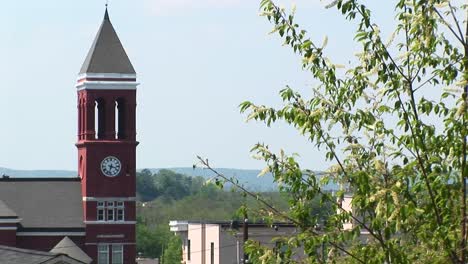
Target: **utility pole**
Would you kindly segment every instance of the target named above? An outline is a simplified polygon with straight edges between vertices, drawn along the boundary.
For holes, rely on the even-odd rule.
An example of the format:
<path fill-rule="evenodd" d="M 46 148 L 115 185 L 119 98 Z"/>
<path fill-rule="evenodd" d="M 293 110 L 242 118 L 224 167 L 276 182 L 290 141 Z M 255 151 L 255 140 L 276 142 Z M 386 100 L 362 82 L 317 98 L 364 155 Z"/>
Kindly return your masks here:
<path fill-rule="evenodd" d="M 248 212 L 244 211 L 244 216 L 243 231 L 243 235 L 244 255 L 243 262 L 244 264 L 248 263 L 248 256 L 246 252 L 245 251 L 245 246 L 248 239 L 248 218 L 247 213 Z"/>

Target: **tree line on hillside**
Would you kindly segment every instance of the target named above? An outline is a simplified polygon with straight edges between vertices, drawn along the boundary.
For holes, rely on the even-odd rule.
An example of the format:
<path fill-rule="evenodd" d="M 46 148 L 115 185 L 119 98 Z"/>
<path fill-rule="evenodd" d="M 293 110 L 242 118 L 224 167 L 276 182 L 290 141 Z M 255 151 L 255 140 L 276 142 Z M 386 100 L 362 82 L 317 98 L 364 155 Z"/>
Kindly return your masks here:
<path fill-rule="evenodd" d="M 221 189 L 213 183 L 207 183 L 203 177 L 193 177 L 167 170 L 161 170 L 155 173 L 148 170 L 143 170 L 137 174 L 137 193 L 139 201 L 137 208 L 137 251 L 146 257 L 160 257 L 164 254 L 168 258 L 175 255 L 171 252 L 180 241 L 169 230 L 169 220 L 199 220 L 203 221 L 216 220 L 240 220 L 242 215 L 239 209 L 244 207 L 248 208 L 249 218 L 253 221 L 262 221 L 260 213 L 263 209 L 254 198 L 246 196 L 236 191 Z M 282 211 L 287 211 L 289 207 L 289 195 L 276 192 L 263 192 L 258 194 Z M 321 204 L 318 198 L 310 206 L 310 214 L 324 215 L 330 213 L 330 206 Z"/>
<path fill-rule="evenodd" d="M 163 197 L 164 199 L 179 200 L 183 198 L 211 188 L 213 186 L 206 185 L 203 177 L 191 177 L 165 169 L 162 169 L 153 174 L 150 170 L 145 169 L 138 173 L 137 174 L 136 184 L 137 186 L 137 195 L 139 200 L 143 202 L 151 201 L 157 198 Z"/>

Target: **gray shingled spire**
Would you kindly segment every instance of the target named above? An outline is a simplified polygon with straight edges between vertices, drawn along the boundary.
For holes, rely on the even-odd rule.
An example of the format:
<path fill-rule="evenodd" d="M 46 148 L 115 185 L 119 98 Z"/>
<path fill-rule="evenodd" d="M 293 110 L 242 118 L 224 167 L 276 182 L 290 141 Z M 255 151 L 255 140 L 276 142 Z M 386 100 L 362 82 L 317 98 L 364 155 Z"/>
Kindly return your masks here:
<path fill-rule="evenodd" d="M 110 21 L 107 9 L 106 7 L 104 18 L 95 39 L 81 68 L 80 74 L 87 73 L 110 73 L 131 74 L 135 74 L 135 71 L 118 37 Z"/>
<path fill-rule="evenodd" d="M 67 236 L 66 236 L 51 250 L 49 251 L 52 253 L 69 255 L 68 256 L 76 260 L 78 260 L 84 263 L 88 263 L 88 264 L 92 262 L 92 259 L 81 249 Z"/>

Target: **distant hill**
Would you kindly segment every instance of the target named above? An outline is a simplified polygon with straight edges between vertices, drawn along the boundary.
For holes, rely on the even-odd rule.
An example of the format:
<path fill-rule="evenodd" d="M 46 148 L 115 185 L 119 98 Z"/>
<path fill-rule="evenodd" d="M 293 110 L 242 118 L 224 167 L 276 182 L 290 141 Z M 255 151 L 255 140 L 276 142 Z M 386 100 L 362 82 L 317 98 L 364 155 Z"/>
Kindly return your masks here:
<path fill-rule="evenodd" d="M 259 177 L 260 170 L 251 170 L 227 168 L 217 168 L 216 170 L 227 177 L 233 177 L 239 180 L 239 182 L 250 190 L 257 191 L 269 191 L 276 190 L 277 186 L 273 180 L 273 176 L 269 173 Z M 12 177 L 77 177 L 77 171 L 61 170 L 18 170 L 0 167 L 0 176 L 5 175 Z M 165 168 L 175 172 L 191 176 L 201 176 L 208 180 L 215 176 L 212 172 L 205 169 L 199 168 L 194 169 L 190 167 L 178 167 L 174 168 Z M 151 168 L 150 170 L 154 173 L 163 168 Z M 337 186 L 331 185 L 326 189 L 336 189 Z"/>
<path fill-rule="evenodd" d="M 273 176 L 269 173 L 266 174 L 260 177 L 257 177 L 261 170 L 247 170 L 243 169 L 221 168 L 215 168 L 218 172 L 229 178 L 235 178 L 242 184 L 250 190 L 257 191 L 267 191 L 276 190 L 277 188 L 276 184 L 273 181 Z M 166 168 L 175 172 L 191 176 L 201 176 L 208 180 L 209 179 L 214 177 L 216 175 L 214 173 L 206 169 L 198 168 L 181 167 L 177 168 Z M 160 168 L 149 169 L 154 173 L 160 170 Z"/>
<path fill-rule="evenodd" d="M 229 178 L 235 178 L 242 184 L 250 190 L 262 192 L 268 191 L 272 191 L 277 190 L 277 184 L 274 182 L 272 173 L 267 173 L 263 176 L 259 177 L 260 170 L 247 170 L 243 169 L 223 168 L 215 168 L 218 172 Z M 208 180 L 216 175 L 210 171 L 206 169 L 198 168 L 193 169 L 193 168 L 184 167 L 176 168 L 166 168 L 175 172 L 191 176 L 201 176 Z M 330 184 L 323 188 L 325 190 L 337 190 L 338 186 L 334 184 Z M 161 169 L 155 168 L 157 169 L 149 169 L 154 173 Z M 319 175 L 323 172 L 316 171 L 317 175 Z"/>

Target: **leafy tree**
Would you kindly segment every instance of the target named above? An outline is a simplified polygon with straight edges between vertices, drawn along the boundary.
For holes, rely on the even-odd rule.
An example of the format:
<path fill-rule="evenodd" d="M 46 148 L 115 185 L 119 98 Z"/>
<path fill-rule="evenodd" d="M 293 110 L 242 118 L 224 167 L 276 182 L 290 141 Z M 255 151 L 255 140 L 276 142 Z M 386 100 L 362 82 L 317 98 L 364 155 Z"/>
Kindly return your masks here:
<path fill-rule="evenodd" d="M 326 42 L 317 45 L 297 23 L 294 11 L 288 12 L 270 0 L 261 0 L 262 14 L 273 24 L 274 29 L 303 61 L 302 65 L 320 84 L 307 96 L 287 87 L 279 93 L 285 104 L 277 108 L 245 102 L 240 105 L 241 112 L 248 112 L 248 119 L 263 121 L 268 127 L 281 119 L 294 127 L 310 141 L 311 145 L 324 151 L 325 158 L 335 164 L 321 178 L 299 164 L 293 156 L 280 152 L 275 154 L 264 144 L 257 144 L 253 151 L 268 164 L 266 170 L 272 172 L 282 191 L 293 194 L 289 200 L 289 212 L 285 213 L 264 202 L 275 219 L 291 221 L 301 229 L 297 235 L 281 244 L 290 248 L 281 255 L 277 251 L 251 243 L 246 247 L 254 263 L 290 263 L 300 259 L 305 263 L 328 262 L 365 263 L 467 263 L 467 157 L 468 112 L 467 108 L 468 84 L 468 42 L 460 14 L 466 15 L 467 6 L 448 0 L 399 0 L 395 2 L 395 14 L 396 26 L 392 32 L 382 32 L 375 23 L 371 11 L 358 0 L 335 0 L 327 7 L 338 10 L 356 29 L 355 40 L 362 49 L 348 69 L 343 70 L 326 56 Z M 310 204 L 317 196 L 331 204 L 334 214 L 329 215 L 322 227 L 318 216 L 310 213 Z M 321 187 L 329 182 L 339 183 L 343 188 L 337 193 L 324 193 Z M 346 192 L 352 193 L 353 212 L 346 211 L 341 202 Z M 344 230 L 344 223 L 355 222 L 353 229 Z M 361 239 L 361 232 L 366 233 L 369 239 Z M 390 36 L 389 41 L 384 41 L 386 35 Z"/>
<path fill-rule="evenodd" d="M 138 173 L 137 174 L 137 195 L 140 201 L 147 202 L 155 199 L 161 196 L 165 197 L 166 200 L 179 200 L 185 197 L 196 193 L 204 189 L 205 180 L 200 176 L 196 177 L 192 177 L 166 169 L 162 169 L 153 175 L 149 169 L 145 169 Z"/>
<path fill-rule="evenodd" d="M 191 179 L 192 178 L 166 169 L 161 169 L 158 173 L 154 175 L 156 187 L 161 194 L 162 195 L 172 199 L 178 200 L 186 196 L 190 195 Z"/>
<path fill-rule="evenodd" d="M 255 198 L 245 197 L 239 192 L 221 190 L 212 183 L 206 183 L 202 177 L 191 177 L 163 170 L 152 175 L 148 170 L 144 170 L 137 176 L 146 178 L 144 182 L 153 186 L 143 190 L 151 190 L 146 197 L 158 197 L 153 200 L 138 204 L 137 211 L 138 216 L 136 233 L 137 239 L 137 252 L 147 257 L 161 258 L 163 247 L 167 252 L 167 248 L 174 244 L 170 238 L 175 235 L 169 231 L 169 220 L 218 220 L 223 219 L 227 220 L 242 219 L 236 212 L 241 205 L 247 204 L 249 209 L 249 216 L 253 221 L 262 219 L 264 215 L 257 213 L 263 210 L 256 202 Z M 288 195 L 275 192 L 261 193 L 262 197 L 272 203 L 276 204 L 279 209 L 286 211 L 288 207 L 287 201 Z M 311 207 L 311 214 L 327 214 L 331 212 L 320 205 L 319 199 L 315 199 Z M 156 189 L 156 183 L 162 188 L 182 190 L 178 193 L 165 193 Z M 139 196 L 143 197 L 141 189 L 137 189 Z M 189 186 L 189 188 L 183 188 L 179 186 Z M 167 179 L 171 177 L 178 180 Z M 186 193 L 188 189 L 190 194 Z"/>
<path fill-rule="evenodd" d="M 165 264 L 180 264 L 182 260 L 182 242 L 179 236 L 173 235 L 169 240 L 166 250 L 164 251 L 163 262 Z"/>
<path fill-rule="evenodd" d="M 140 216 L 137 221 L 136 231 L 137 245 L 137 252 L 142 254 L 143 256 L 155 258 L 160 256 L 162 252 L 162 249 L 167 241 L 168 238 L 172 235 L 169 230 L 167 224 L 163 225 L 156 226 L 152 225 L 148 225 L 142 221 Z"/>
<path fill-rule="evenodd" d="M 156 187 L 154 184 L 153 176 L 150 170 L 145 169 L 138 173 L 137 172 L 136 183 L 137 194 L 138 196 L 140 201 L 149 201 L 154 199 L 158 196 L 158 192 Z"/>

